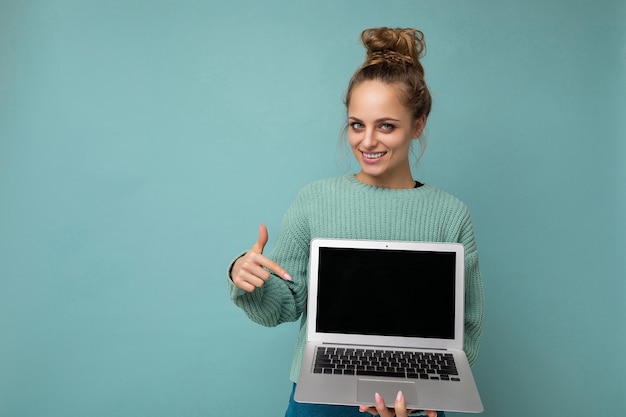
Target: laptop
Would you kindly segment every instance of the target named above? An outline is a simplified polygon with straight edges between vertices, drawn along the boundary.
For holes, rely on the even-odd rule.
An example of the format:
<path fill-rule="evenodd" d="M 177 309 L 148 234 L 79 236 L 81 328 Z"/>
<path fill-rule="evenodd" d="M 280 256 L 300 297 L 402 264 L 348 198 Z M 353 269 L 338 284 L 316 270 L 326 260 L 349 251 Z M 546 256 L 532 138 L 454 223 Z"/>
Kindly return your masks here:
<path fill-rule="evenodd" d="M 380 393 L 391 408 L 398 391 L 402 390 L 408 409 L 480 413 L 483 407 L 463 346 L 464 326 L 464 250 L 463 244 L 335 239 L 312 239 L 310 250 L 307 339 L 294 399 L 298 402 L 343 405 L 373 405 L 375 393 Z"/>

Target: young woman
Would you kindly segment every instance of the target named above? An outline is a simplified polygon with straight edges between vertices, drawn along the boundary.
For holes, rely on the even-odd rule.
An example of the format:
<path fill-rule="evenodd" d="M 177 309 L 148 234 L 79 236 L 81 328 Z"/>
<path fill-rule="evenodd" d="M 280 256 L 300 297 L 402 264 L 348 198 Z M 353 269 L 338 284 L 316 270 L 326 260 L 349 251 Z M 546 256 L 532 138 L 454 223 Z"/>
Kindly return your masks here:
<path fill-rule="evenodd" d="M 463 203 L 451 195 L 414 179 L 411 172 L 410 151 L 414 142 L 418 142 L 423 151 L 422 135 L 431 107 L 431 97 L 424 79 L 424 71 L 420 61 L 425 46 L 422 32 L 412 29 L 375 28 L 364 30 L 360 37 L 367 50 L 366 60 L 351 78 L 346 95 L 348 142 L 360 166 L 359 173 L 313 182 L 302 189 L 284 216 L 272 253 L 268 258 L 262 254 L 268 239 L 267 229 L 261 224 L 258 240 L 249 251 L 235 260 L 229 270 L 229 292 L 232 299 L 252 320 L 265 326 L 275 326 L 283 322 L 301 320 L 290 376 L 295 388 L 306 338 L 307 273 L 310 241 L 315 237 L 445 242 L 461 242 L 466 250 L 465 350 L 471 364 L 477 357 L 482 329 L 483 305 L 482 284 L 470 213 Z M 394 408 L 388 409 L 379 395 L 374 399 L 376 407 L 349 407 L 295 403 L 292 393 L 286 417 L 315 416 L 357 416 L 364 411 L 386 417 L 407 415 L 401 392 L 394 401 Z M 394 300 L 376 299 L 376 290 L 372 287 L 372 297 L 363 301 L 363 309 L 392 307 Z"/>

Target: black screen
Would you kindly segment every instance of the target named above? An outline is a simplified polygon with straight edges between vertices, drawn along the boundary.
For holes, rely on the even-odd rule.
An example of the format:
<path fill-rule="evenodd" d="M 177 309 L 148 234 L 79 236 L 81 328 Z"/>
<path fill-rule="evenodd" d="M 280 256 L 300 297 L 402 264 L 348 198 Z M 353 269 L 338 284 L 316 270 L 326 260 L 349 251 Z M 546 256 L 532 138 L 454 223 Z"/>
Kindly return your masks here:
<path fill-rule="evenodd" d="M 316 330 L 320 332 L 452 339 L 454 335 L 455 271 L 455 252 L 444 252 L 335 248 L 321 248 L 319 256 L 317 315 Z"/>

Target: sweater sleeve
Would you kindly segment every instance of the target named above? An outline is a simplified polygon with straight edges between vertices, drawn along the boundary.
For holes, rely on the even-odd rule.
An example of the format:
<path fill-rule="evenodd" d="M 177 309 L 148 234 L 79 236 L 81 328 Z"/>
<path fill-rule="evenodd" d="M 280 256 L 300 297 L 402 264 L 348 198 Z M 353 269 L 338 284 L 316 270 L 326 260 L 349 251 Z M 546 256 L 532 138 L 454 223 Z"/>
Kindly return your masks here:
<path fill-rule="evenodd" d="M 246 313 L 251 320 L 264 326 L 273 327 L 285 322 L 290 322 L 298 320 L 306 308 L 307 292 L 307 277 L 310 239 L 300 204 L 297 199 L 284 216 L 276 241 L 269 257 L 283 267 L 292 277 L 292 281 L 286 281 L 272 274 L 262 287 L 258 288 L 251 292 L 247 292 L 236 287 L 228 276 L 228 289 L 231 300 Z"/>
<path fill-rule="evenodd" d="M 459 241 L 465 245 L 465 301 L 464 348 L 471 366 L 477 360 L 479 350 L 483 324 L 483 288 L 482 281 L 472 223 L 468 213 L 462 224 Z"/>

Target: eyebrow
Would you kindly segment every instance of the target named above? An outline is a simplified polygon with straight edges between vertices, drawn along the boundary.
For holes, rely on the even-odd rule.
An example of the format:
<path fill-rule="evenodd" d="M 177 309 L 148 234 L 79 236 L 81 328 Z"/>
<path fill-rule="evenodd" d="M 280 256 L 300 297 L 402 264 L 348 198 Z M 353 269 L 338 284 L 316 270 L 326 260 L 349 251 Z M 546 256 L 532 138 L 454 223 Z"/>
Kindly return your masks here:
<path fill-rule="evenodd" d="M 376 123 L 386 122 L 390 121 L 397 122 L 401 122 L 399 121 L 401 120 L 390 117 L 382 117 L 384 118 L 380 118 L 374 121 Z M 350 120 L 357 121 L 361 122 L 362 120 L 357 117 L 353 116 L 349 116 L 348 119 Z"/>

